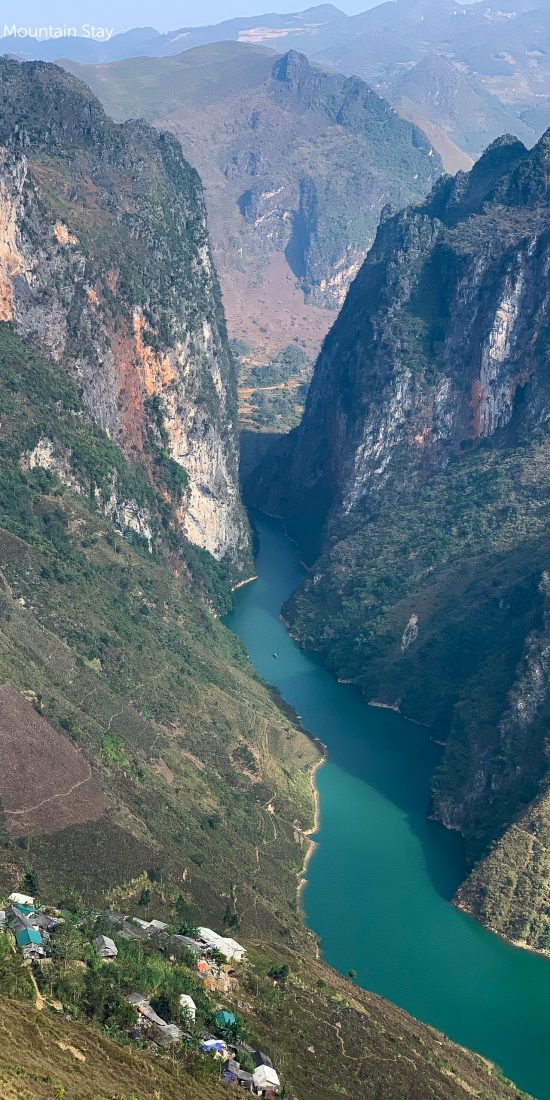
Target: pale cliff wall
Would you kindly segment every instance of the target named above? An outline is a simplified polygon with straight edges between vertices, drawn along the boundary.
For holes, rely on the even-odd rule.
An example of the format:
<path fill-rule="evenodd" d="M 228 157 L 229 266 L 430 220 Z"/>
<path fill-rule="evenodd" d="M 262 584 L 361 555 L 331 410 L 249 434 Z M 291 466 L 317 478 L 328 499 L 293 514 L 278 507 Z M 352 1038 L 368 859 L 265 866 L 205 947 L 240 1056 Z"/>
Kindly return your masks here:
<path fill-rule="evenodd" d="M 73 374 L 96 421 L 133 461 L 145 464 L 162 497 L 173 505 L 171 522 L 177 531 L 228 565 L 236 577 L 248 568 L 248 528 L 239 498 L 234 371 L 228 345 L 216 274 L 211 260 L 202 190 L 197 175 L 184 160 L 175 140 L 136 123 L 115 127 L 87 91 L 62 71 L 40 64 L 25 66 L 4 60 L 0 72 L 0 95 L 5 107 L 0 146 L 0 319 L 14 323 L 17 331 Z M 26 101 L 15 123 L 16 100 Z"/>

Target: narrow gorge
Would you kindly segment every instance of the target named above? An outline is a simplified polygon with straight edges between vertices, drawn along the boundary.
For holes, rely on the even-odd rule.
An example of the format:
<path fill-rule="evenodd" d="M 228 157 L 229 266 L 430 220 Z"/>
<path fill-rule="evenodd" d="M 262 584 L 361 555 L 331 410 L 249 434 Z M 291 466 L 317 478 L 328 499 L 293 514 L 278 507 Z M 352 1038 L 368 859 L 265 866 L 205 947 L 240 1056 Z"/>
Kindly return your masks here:
<path fill-rule="evenodd" d="M 425 724 L 446 747 L 432 784 L 432 816 L 463 835 L 472 872 L 455 900 L 513 942 L 544 951 L 550 948 L 550 908 L 548 896 L 547 729 L 550 701 L 547 654 L 547 602 L 550 390 L 548 380 L 550 226 L 548 212 L 549 132 L 530 152 L 514 138 L 499 138 L 469 172 L 441 179 L 425 202 L 383 219 L 374 245 L 323 348 L 315 370 L 303 421 L 267 458 L 249 489 L 253 500 L 301 527 L 324 524 L 321 554 L 284 613 L 301 644 L 318 652 L 339 678 L 356 683 L 371 700 L 400 709 L 403 715 Z"/>

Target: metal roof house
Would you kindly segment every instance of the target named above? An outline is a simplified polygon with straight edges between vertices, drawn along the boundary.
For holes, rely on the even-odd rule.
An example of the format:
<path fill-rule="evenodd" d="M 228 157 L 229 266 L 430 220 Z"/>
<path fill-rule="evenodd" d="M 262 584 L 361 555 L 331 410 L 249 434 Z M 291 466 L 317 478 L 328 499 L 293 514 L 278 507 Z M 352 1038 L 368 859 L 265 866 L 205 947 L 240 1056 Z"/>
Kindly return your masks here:
<path fill-rule="evenodd" d="M 280 1089 L 280 1081 L 278 1075 L 272 1066 L 261 1065 L 255 1071 L 253 1075 L 253 1083 L 258 1095 L 277 1095 Z"/>
<path fill-rule="evenodd" d="M 209 947 L 219 950 L 222 955 L 229 961 L 240 962 L 246 956 L 246 949 L 231 937 L 224 937 L 212 930 L 206 927 L 198 927 L 199 938 Z"/>
<path fill-rule="evenodd" d="M 125 998 L 127 1002 L 135 1007 L 144 1025 L 149 1026 L 153 1040 L 162 1046 L 180 1042 L 184 1035 L 183 1030 L 174 1024 L 169 1024 L 160 1017 L 153 1009 L 147 997 L 139 993 L 132 993 Z"/>
<path fill-rule="evenodd" d="M 45 956 L 46 952 L 43 943 L 42 936 L 39 930 L 31 927 L 32 928 L 24 928 L 16 931 L 15 935 L 18 946 L 22 948 L 24 957 L 27 958 L 40 958 Z"/>
<path fill-rule="evenodd" d="M 232 1059 L 228 1059 L 224 1064 L 222 1079 L 225 1082 L 229 1084 L 238 1084 L 238 1075 L 240 1068 L 239 1063 Z"/>
<path fill-rule="evenodd" d="M 30 896 L 15 892 L 9 895 L 8 901 L 13 905 L 17 905 L 26 907 L 33 911 L 35 907 L 35 898 Z"/>
<path fill-rule="evenodd" d="M 107 959 L 116 958 L 118 954 L 118 950 L 113 940 L 109 937 L 104 935 L 99 935 L 93 942 L 93 946 L 101 958 Z"/>
<path fill-rule="evenodd" d="M 204 946 L 194 939 L 185 935 L 180 934 L 176 934 L 170 937 L 170 943 L 180 947 L 184 947 L 190 950 L 197 957 L 203 954 L 205 950 Z"/>
<path fill-rule="evenodd" d="M 25 929 L 33 927 L 33 922 L 30 917 L 20 910 L 16 905 L 9 904 L 5 912 L 6 919 L 12 930 L 16 933 Z"/>
<path fill-rule="evenodd" d="M 265 1066 L 272 1068 L 272 1063 L 270 1059 L 266 1054 L 261 1051 L 248 1048 L 244 1048 L 247 1049 L 256 1067 Z"/>

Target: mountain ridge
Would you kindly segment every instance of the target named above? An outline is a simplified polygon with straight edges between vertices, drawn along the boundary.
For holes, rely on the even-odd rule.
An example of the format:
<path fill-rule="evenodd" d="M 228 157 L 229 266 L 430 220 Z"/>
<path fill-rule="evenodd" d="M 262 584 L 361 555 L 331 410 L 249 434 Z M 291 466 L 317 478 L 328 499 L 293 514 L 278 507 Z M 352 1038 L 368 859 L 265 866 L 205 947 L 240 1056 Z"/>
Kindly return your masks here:
<path fill-rule="evenodd" d="M 308 579 L 284 610 L 294 635 L 309 648 L 317 649 L 338 677 L 356 682 L 371 699 L 400 708 L 405 717 L 426 722 L 447 748 L 432 788 L 432 815 L 463 834 L 473 875 L 458 896 L 459 903 L 514 942 L 545 951 L 550 943 L 544 868 L 532 846 L 517 844 L 523 818 L 544 835 L 549 777 L 543 751 L 550 684 L 546 674 L 545 578 L 547 541 L 549 392 L 545 370 L 549 308 L 546 274 L 550 244 L 547 132 L 531 152 L 511 136 L 495 141 L 470 171 L 441 179 L 425 202 L 382 220 L 376 239 L 317 361 L 302 424 L 268 456 L 248 487 L 253 499 L 298 525 L 324 522 L 324 545 Z"/>

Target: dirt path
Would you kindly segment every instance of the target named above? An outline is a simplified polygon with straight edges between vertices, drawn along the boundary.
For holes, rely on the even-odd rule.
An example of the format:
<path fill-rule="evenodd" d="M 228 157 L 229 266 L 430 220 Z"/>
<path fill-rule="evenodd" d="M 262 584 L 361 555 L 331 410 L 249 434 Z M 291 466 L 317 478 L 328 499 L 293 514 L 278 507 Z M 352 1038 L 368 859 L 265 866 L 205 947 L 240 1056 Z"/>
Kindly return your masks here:
<path fill-rule="evenodd" d="M 46 798 L 34 806 L 26 807 L 22 809 L 12 810 L 4 809 L 3 811 L 5 816 L 23 816 L 29 813 L 34 812 L 50 802 L 60 800 L 64 800 L 70 796 L 74 791 L 83 786 L 92 779 L 91 767 L 88 764 L 88 775 L 83 779 L 75 783 L 66 791 L 62 791 Z"/>
<path fill-rule="evenodd" d="M 30 965 L 29 964 L 28 971 L 30 980 L 34 988 L 35 992 L 35 1008 L 39 1011 L 43 1011 L 45 1003 L 42 995 L 39 990 L 38 986 Z"/>

